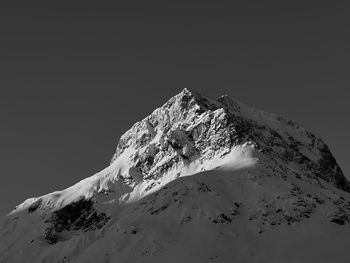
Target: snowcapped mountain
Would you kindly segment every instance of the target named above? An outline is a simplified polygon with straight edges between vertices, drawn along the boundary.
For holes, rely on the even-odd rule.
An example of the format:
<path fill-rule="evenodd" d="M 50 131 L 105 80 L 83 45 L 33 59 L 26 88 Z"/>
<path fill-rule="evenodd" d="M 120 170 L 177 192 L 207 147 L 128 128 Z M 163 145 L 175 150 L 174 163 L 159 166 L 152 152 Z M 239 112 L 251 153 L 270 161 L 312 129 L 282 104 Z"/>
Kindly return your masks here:
<path fill-rule="evenodd" d="M 213 100 L 185 89 L 131 128 L 120 139 L 110 165 L 100 172 L 64 190 L 29 199 L 18 206 L 0 222 L 0 262 L 161 262 L 349 262 L 347 252 L 350 242 L 350 186 L 325 143 L 319 138 L 288 119 L 251 108 L 226 96 Z"/>

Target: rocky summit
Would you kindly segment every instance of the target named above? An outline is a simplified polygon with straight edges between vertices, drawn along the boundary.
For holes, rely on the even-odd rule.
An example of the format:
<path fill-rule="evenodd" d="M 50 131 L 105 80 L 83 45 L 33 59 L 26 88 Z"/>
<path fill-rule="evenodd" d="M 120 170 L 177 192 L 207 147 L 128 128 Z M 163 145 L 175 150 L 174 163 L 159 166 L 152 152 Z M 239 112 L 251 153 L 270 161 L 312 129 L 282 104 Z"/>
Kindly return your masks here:
<path fill-rule="evenodd" d="M 64 190 L 26 200 L 0 221 L 0 262 L 227 262 L 347 262 L 346 248 L 350 242 L 350 185 L 327 146 L 321 139 L 292 121 L 275 114 L 270 114 L 247 106 L 226 96 L 214 100 L 185 89 L 143 119 L 136 123 L 120 138 L 109 166 L 100 172 Z"/>

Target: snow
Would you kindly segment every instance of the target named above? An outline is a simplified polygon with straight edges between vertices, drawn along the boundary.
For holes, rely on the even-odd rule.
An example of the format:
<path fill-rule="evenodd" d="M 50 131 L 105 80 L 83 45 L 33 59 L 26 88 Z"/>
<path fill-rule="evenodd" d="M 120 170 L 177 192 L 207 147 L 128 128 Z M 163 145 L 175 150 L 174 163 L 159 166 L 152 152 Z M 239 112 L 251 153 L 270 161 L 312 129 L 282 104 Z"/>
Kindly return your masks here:
<path fill-rule="evenodd" d="M 184 90 L 143 120 L 137 123 L 121 137 L 110 166 L 64 190 L 26 200 L 0 222 L 0 262 L 176 262 L 348 262 L 347 245 L 350 241 L 348 222 L 350 215 L 350 194 L 339 188 L 332 180 L 327 181 L 315 174 L 315 168 L 324 156 L 322 141 L 293 122 L 274 114 L 269 114 L 246 106 L 227 97 L 214 100 Z M 70 205 L 75 213 L 82 213 L 81 220 L 98 215 L 108 215 L 108 221 L 85 228 L 69 227 L 77 222 L 69 222 L 68 226 L 64 226 L 67 214 L 61 212 Z M 51 228 L 58 232 L 58 241 L 49 243 L 47 237 L 47 230 Z M 93 200 L 93 211 L 87 210 L 76 205 L 82 200 Z M 335 165 L 333 177 L 340 178 L 341 174 Z"/>

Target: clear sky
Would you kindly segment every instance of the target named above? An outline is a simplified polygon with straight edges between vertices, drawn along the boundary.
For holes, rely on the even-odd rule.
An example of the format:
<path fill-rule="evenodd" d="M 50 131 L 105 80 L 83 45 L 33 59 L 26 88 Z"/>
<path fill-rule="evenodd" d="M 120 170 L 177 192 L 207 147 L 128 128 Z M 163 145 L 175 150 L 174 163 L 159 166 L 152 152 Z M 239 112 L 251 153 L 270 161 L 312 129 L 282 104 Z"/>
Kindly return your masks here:
<path fill-rule="evenodd" d="M 350 178 L 350 164 L 348 156 L 350 127 L 349 119 L 350 65 L 350 7 L 330 1 L 325 4 L 318 0 L 313 3 L 281 1 L 269 4 L 264 1 L 243 1 L 239 4 L 209 4 L 170 4 L 164 1 L 152 6 L 148 1 L 130 2 L 130 6 L 122 6 L 116 0 L 112 6 L 79 5 L 58 3 L 37 7 L 32 4 L 0 8 L 0 195 L 0 215 L 4 215 L 25 199 L 65 188 L 94 173 L 108 165 L 120 135 L 135 123 L 185 87 L 214 98 L 226 94 L 251 106 L 270 112 L 275 112 L 290 118 L 323 138 L 329 146 L 346 176 Z"/>

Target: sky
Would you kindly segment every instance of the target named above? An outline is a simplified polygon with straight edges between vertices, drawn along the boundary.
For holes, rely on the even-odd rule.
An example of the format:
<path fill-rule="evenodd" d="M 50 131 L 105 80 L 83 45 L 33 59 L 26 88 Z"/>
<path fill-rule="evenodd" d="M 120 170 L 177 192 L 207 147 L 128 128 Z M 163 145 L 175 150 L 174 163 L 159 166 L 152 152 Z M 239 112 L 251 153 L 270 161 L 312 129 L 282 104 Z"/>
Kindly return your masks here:
<path fill-rule="evenodd" d="M 243 1 L 239 4 L 201 3 L 174 4 L 164 1 L 154 4 L 130 1 L 130 6 L 116 1 L 109 5 L 75 4 L 51 3 L 37 7 L 33 5 L 2 6 L 0 13 L 0 216 L 5 215 L 25 199 L 68 187 L 82 179 L 92 175 L 108 165 L 120 136 L 137 121 L 143 118 L 184 88 L 215 98 L 225 94 L 248 105 L 270 112 L 278 113 L 294 120 L 323 139 L 327 143 L 346 176 L 350 179 L 350 164 L 348 157 L 350 126 L 349 120 L 350 60 L 350 24 L 349 7 L 335 2 L 324 4 L 320 1 L 314 3 L 281 1 L 268 4 L 264 1 Z"/>

